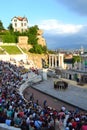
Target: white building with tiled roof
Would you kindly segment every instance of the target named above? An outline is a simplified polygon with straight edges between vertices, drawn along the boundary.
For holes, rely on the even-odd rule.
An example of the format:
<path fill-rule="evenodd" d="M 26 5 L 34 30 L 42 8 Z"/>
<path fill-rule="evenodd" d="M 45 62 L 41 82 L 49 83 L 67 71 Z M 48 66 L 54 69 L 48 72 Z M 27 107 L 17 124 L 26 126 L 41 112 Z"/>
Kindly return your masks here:
<path fill-rule="evenodd" d="M 23 32 L 27 30 L 28 28 L 28 19 L 25 17 L 13 17 L 11 21 L 12 21 L 12 26 L 15 32 L 16 31 Z"/>

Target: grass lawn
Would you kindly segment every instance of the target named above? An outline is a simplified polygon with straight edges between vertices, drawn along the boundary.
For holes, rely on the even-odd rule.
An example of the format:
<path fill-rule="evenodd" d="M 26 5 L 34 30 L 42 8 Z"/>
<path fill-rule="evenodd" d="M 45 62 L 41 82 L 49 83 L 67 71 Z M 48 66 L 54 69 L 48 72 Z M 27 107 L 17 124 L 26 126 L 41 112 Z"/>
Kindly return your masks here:
<path fill-rule="evenodd" d="M 13 45 L 9 46 L 10 45 L 2 45 L 4 46 L 0 46 L 0 47 L 6 51 L 7 53 L 11 55 L 11 54 L 15 55 L 13 54 L 22 54 L 22 53 L 17 46 Z"/>
<path fill-rule="evenodd" d="M 0 47 L 0 55 L 6 54 L 5 53 Z"/>

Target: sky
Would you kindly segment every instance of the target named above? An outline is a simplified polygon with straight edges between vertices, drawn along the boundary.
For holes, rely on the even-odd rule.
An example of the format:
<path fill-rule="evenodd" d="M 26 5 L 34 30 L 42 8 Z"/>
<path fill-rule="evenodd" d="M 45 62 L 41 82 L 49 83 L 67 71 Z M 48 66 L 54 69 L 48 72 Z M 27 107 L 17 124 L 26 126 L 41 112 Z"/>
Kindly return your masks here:
<path fill-rule="evenodd" d="M 31 26 L 38 25 L 39 28 L 43 30 L 43 37 L 45 38 L 48 49 L 52 49 L 54 50 L 62 48 L 63 49 L 76 49 L 81 48 L 82 45 L 84 47 L 82 48 L 87 48 L 87 0 L 0 0 L 0 19 L 2 22 L 4 27 L 7 28 L 11 22 L 11 19 L 15 16 L 27 17 L 29 27 Z"/>

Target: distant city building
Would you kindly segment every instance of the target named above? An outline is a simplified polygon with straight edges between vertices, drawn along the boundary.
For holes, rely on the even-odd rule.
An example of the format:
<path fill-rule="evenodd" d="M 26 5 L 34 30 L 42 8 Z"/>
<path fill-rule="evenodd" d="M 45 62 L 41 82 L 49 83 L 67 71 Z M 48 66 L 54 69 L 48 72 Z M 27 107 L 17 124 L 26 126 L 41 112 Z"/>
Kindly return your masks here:
<path fill-rule="evenodd" d="M 28 19 L 25 17 L 13 17 L 11 21 L 12 21 L 12 26 L 15 32 L 16 31 L 23 32 L 27 30 L 28 28 Z"/>
<path fill-rule="evenodd" d="M 85 53 L 81 55 L 81 57 L 82 69 L 83 71 L 87 72 L 87 52 L 85 52 Z"/>
<path fill-rule="evenodd" d="M 84 54 L 84 50 L 83 46 L 81 46 L 80 51 L 81 54 Z"/>

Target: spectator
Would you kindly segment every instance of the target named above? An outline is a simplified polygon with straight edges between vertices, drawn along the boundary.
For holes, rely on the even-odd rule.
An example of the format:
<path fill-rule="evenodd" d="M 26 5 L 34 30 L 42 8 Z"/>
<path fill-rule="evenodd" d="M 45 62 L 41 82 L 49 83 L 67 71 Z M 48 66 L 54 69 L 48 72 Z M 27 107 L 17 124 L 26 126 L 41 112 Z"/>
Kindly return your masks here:
<path fill-rule="evenodd" d="M 47 107 L 47 100 L 44 100 L 43 105 L 44 108 Z"/>
<path fill-rule="evenodd" d="M 30 101 L 34 101 L 34 97 L 33 92 L 30 96 Z"/>
<path fill-rule="evenodd" d="M 83 130 L 87 129 L 87 114 L 85 113 L 80 113 L 80 111 L 74 110 L 71 111 L 67 110 L 66 112 L 66 109 L 63 105 L 59 111 L 49 106 L 48 108 L 47 100 L 45 99 L 43 103 L 43 107 L 40 106 L 39 101 L 40 100 L 34 101 L 34 97 L 33 93 L 31 93 L 30 100 L 29 102 L 25 101 L 23 97 L 19 94 L 18 89 L 23 82 L 23 75 L 24 71 L 21 70 L 25 68 L 20 67 L 18 68 L 15 64 L 15 66 L 9 63 L 4 62 L 0 61 L 0 68 L 2 71 L 2 72 L 0 76 L 0 123 L 5 123 L 9 126 L 12 126 L 19 127 L 23 130 L 36 130 L 36 128 L 39 129 L 46 130 L 50 129 L 52 130 L 53 126 L 55 127 L 55 130 L 62 129 L 64 130 L 64 125 L 63 125 L 65 122 L 65 128 L 66 130 L 68 129 L 70 130 L 74 128 L 76 130 Z"/>
<path fill-rule="evenodd" d="M 84 122 L 81 128 L 81 130 L 87 130 L 87 119 L 84 119 Z"/>
<path fill-rule="evenodd" d="M 42 124 L 42 122 L 38 119 L 36 119 L 34 123 L 34 125 L 37 130 L 41 130 Z"/>

